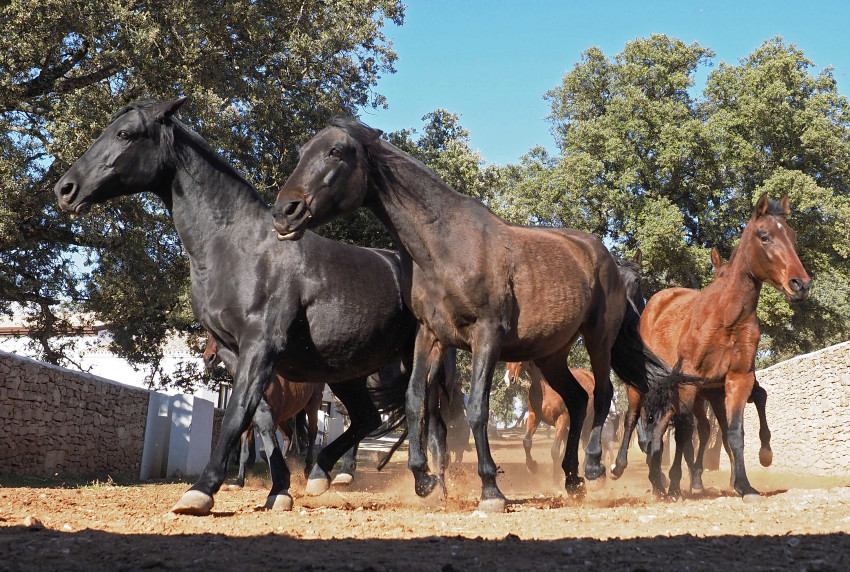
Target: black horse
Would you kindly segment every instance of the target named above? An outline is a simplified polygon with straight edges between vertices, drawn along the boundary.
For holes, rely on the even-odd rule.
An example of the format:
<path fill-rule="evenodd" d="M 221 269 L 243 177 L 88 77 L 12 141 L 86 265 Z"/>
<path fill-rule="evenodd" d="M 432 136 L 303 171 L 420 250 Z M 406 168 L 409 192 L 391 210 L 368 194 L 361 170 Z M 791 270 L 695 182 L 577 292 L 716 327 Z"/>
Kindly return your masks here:
<path fill-rule="evenodd" d="M 250 423 L 273 371 L 295 382 L 326 382 L 349 411 L 352 423 L 342 436 L 322 450 L 309 479 L 327 488 L 330 470 L 345 451 L 381 424 L 379 412 L 366 390 L 366 377 L 398 357 L 410 362 L 417 321 L 401 299 L 401 269 L 397 253 L 350 246 L 307 233 L 300 242 L 280 243 L 272 229 L 269 207 L 252 186 L 196 134 L 172 116 L 186 98 L 171 101 L 134 103 L 117 112 L 103 133 L 54 186 L 61 209 L 81 215 L 94 205 L 122 195 L 151 191 L 160 197 L 169 210 L 190 262 L 193 311 L 205 329 L 213 334 L 219 348 L 235 354 L 233 394 L 224 417 L 220 438 L 201 477 L 171 510 L 178 513 L 208 514 L 225 476 L 229 455 Z M 290 510 L 289 473 L 279 449 L 269 459 L 273 483 L 265 506 Z M 403 412 L 404 388 L 385 409 Z"/>
<path fill-rule="evenodd" d="M 524 227 L 504 222 L 479 201 L 453 191 L 428 168 L 380 138 L 380 132 L 353 120 L 339 119 L 302 147 L 300 162 L 279 193 L 274 209 L 275 227 L 281 239 L 298 239 L 307 229 L 366 205 L 385 223 L 403 247 L 404 295 L 420 322 L 406 407 L 410 440 L 409 462 L 419 495 L 426 496 L 439 484 L 428 468 L 422 440 L 428 382 L 447 347 L 471 350 L 473 368 L 467 412 L 477 448 L 482 485 L 481 510 L 503 511 L 506 500 L 496 484 L 497 467 L 491 456 L 486 430 L 493 370 L 497 361 L 534 361 L 550 385 L 562 396 L 572 420 L 563 465 L 568 493 L 582 496 L 585 482 L 577 475 L 579 436 L 589 396 L 569 371 L 566 357 L 577 336 L 582 335 L 594 370 L 594 418 L 586 458 L 585 476 L 594 480 L 606 474 L 601 461 L 601 433 L 613 392 L 609 375 L 611 366 L 623 380 L 648 393 L 647 407 L 658 412 L 668 411 L 678 375 L 646 349 L 638 333 L 639 314 L 626 300 L 625 287 L 611 255 L 598 238 L 574 230 Z M 653 445 L 661 446 L 659 434 Z"/>

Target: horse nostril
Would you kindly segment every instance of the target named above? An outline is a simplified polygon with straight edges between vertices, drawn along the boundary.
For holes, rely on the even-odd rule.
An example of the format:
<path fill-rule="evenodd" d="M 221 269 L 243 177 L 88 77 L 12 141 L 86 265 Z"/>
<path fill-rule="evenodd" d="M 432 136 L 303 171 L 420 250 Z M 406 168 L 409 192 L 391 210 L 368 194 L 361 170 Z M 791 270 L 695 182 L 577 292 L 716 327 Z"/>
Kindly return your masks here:
<path fill-rule="evenodd" d="M 69 182 L 63 185 L 60 190 L 60 194 L 62 198 L 69 202 L 73 200 L 77 193 L 77 184 Z"/>
<path fill-rule="evenodd" d="M 281 210 L 282 215 L 288 218 L 296 215 L 299 211 L 304 201 L 294 200 L 290 201 L 283 206 Z"/>
<path fill-rule="evenodd" d="M 802 281 L 796 278 L 794 278 L 789 281 L 789 285 L 793 292 L 798 292 L 805 287 Z"/>

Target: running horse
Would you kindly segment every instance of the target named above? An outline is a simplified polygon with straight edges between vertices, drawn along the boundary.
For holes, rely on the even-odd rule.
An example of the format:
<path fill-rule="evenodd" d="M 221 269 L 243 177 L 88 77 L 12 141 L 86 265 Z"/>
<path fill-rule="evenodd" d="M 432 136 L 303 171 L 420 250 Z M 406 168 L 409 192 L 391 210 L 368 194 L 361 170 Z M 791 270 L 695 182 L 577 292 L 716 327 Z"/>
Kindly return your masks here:
<path fill-rule="evenodd" d="M 308 492 L 326 491 L 334 463 L 355 443 L 381 425 L 381 417 L 366 388 L 366 377 L 398 357 L 411 364 L 417 321 L 402 300 L 403 272 L 398 253 L 350 246 L 306 232 L 299 242 L 280 242 L 270 228 L 271 210 L 256 190 L 204 140 L 174 116 L 186 98 L 169 101 L 132 103 L 118 111 L 100 136 L 57 182 L 54 188 L 60 209 L 82 216 L 95 205 L 120 196 L 149 191 L 160 197 L 170 214 L 190 262 L 192 307 L 201 325 L 213 335 L 219 348 L 234 354 L 234 389 L 222 423 L 221 435 L 201 476 L 171 510 L 176 513 L 208 515 L 214 504 L 214 496 L 225 479 L 228 458 L 251 421 L 270 379 L 276 372 L 295 383 L 327 383 L 351 414 L 351 427 L 319 453 L 308 482 Z M 286 511 L 292 508 L 289 471 L 278 448 L 269 459 L 273 483 L 265 506 Z M 388 391 L 385 411 L 404 413 L 405 383 L 393 400 Z M 432 375 L 442 374 L 438 365 Z"/>
<path fill-rule="evenodd" d="M 309 476 L 309 471 L 313 462 L 313 451 L 318 431 L 318 412 L 321 407 L 325 384 L 321 383 L 292 383 L 275 373 L 265 389 L 263 400 L 259 403 L 250 428 L 241 435 L 240 455 L 237 482 L 238 487 L 244 486 L 246 469 L 253 446 L 253 433 L 254 427 L 259 432 L 267 459 L 270 459 L 277 444 L 276 431 L 278 427 L 289 442 L 287 452 L 293 451 L 299 448 L 296 444 L 299 439 L 297 423 L 291 424 L 302 412 L 306 414 L 306 450 L 304 454 L 305 468 L 305 476 Z M 208 334 L 203 357 L 206 367 L 213 367 L 219 363 L 227 365 L 212 335 Z"/>
<path fill-rule="evenodd" d="M 664 359 L 681 362 L 683 371 L 703 378 L 700 383 L 679 387 L 679 399 L 660 421 L 658 429 L 663 431 L 675 415 L 676 453 L 670 469 L 670 486 L 668 492 L 656 489 L 657 494 L 673 499 L 680 498 L 681 462 L 685 446 L 692 439 L 694 403 L 699 393 L 712 404 L 731 457 L 731 484 L 745 502 L 757 502 L 761 494 L 752 487 L 746 475 L 743 452 L 744 444 L 743 411 L 755 388 L 755 359 L 760 333 L 756 311 L 762 284 L 766 282 L 784 294 L 789 302 L 801 302 L 809 296 L 811 281 L 795 250 L 796 234 L 786 220 L 791 211 L 787 195 L 777 201 L 764 194 L 758 199 L 753 213 L 728 261 L 712 282 L 702 290 L 672 288 L 660 291 L 649 300 L 641 322 L 641 333 L 649 346 Z M 651 478 L 661 476 L 660 453 L 649 458 Z"/>
<path fill-rule="evenodd" d="M 529 411 L 523 443 L 528 471 L 535 473 L 538 465 L 531 456 L 532 439 L 541 421 L 555 428 L 555 437 L 551 448 L 555 477 L 558 477 L 558 463 L 561 459 L 561 450 L 566 438 L 570 420 L 566 405 L 559 395 L 550 387 L 534 364 L 530 362 L 508 362 L 506 366 L 505 380 L 507 384 L 517 382 L 523 370 L 526 370 L 531 381 L 527 398 Z M 640 274 L 642 254 L 639 248 L 632 260 L 615 259 L 626 288 L 627 299 L 634 305 L 638 313 L 642 313 L 645 303 L 640 283 Z M 593 373 L 587 369 L 571 368 L 571 372 L 589 396 L 587 412 L 588 416 L 582 428 L 582 441 L 586 443 L 591 427 L 593 404 L 592 394 L 594 383 Z M 612 404 L 607 421 L 603 426 L 602 444 L 604 450 L 613 451 L 612 444 L 616 435 L 616 424 L 618 420 Z"/>
<path fill-rule="evenodd" d="M 409 466 L 414 476 L 416 494 L 427 497 L 441 483 L 429 470 L 423 442 L 428 387 L 448 347 L 472 352 L 472 374 L 467 412 L 478 456 L 478 472 L 483 485 L 478 509 L 503 512 L 506 501 L 496 482 L 497 469 L 488 442 L 489 393 L 496 361 L 533 361 L 567 405 L 572 422 L 563 463 L 566 489 L 575 497 L 585 494 L 584 479 L 578 475 L 578 445 L 588 397 L 568 368 L 568 353 L 578 335 L 582 335 L 594 370 L 594 416 L 585 470 L 588 479 L 598 479 L 606 474 L 601 459 L 600 435 L 613 393 L 609 372 L 611 365 L 623 380 L 652 395 L 653 410 L 664 411 L 680 377 L 645 347 L 638 333 L 639 314 L 627 303 L 623 281 L 608 250 L 598 238 L 576 230 L 526 227 L 505 222 L 478 200 L 455 192 L 427 167 L 380 138 L 381 132 L 350 118 L 336 119 L 301 148 L 299 163 L 278 194 L 273 210 L 274 226 L 281 240 L 299 240 L 306 230 L 366 206 L 387 226 L 401 248 L 405 300 L 420 322 L 407 401 L 408 428 L 410 433 Z"/>

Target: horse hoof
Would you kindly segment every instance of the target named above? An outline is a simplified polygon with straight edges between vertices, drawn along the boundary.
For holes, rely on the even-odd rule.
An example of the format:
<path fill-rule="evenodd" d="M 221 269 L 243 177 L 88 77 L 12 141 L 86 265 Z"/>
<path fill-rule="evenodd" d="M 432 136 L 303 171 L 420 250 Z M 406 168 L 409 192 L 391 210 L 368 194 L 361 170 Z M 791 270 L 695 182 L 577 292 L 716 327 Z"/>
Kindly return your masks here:
<path fill-rule="evenodd" d="M 592 465 L 588 464 L 585 469 L 585 476 L 589 481 L 593 481 L 602 478 L 604 479 L 606 473 L 604 465 L 600 464 Z"/>
<path fill-rule="evenodd" d="M 331 484 L 335 486 L 346 486 L 350 485 L 353 479 L 352 475 L 348 473 L 339 473 L 333 480 Z"/>
<path fill-rule="evenodd" d="M 690 491 L 692 495 L 697 495 L 701 494 L 705 491 L 704 490 L 703 486 L 699 486 L 691 485 Z"/>
<path fill-rule="evenodd" d="M 763 498 L 761 494 L 757 493 L 750 493 L 742 495 L 742 499 L 745 504 L 759 504 Z"/>
<path fill-rule="evenodd" d="M 241 485 L 237 483 L 238 484 L 230 484 L 223 487 L 222 488 L 223 490 L 232 491 L 238 491 L 243 489 L 243 485 Z"/>
<path fill-rule="evenodd" d="M 605 473 L 603 473 L 602 477 L 591 480 L 587 480 L 585 483 L 587 490 L 591 492 L 597 492 L 605 488 L 607 479 Z"/>
<path fill-rule="evenodd" d="M 610 468 L 611 477 L 614 481 L 620 478 L 624 472 L 625 466 L 621 468 L 616 464 L 612 464 Z"/>
<path fill-rule="evenodd" d="M 422 498 L 429 496 L 437 485 L 438 481 L 437 477 L 433 475 L 427 475 L 420 478 L 417 478 L 415 482 L 415 491 L 417 495 Z"/>
<path fill-rule="evenodd" d="M 281 511 L 291 511 L 293 506 L 293 500 L 291 496 L 287 494 L 279 494 L 277 495 L 270 495 L 266 501 L 263 508 L 270 510 Z"/>
<path fill-rule="evenodd" d="M 305 489 L 306 493 L 312 496 L 317 496 L 327 491 L 330 486 L 330 478 L 323 478 L 311 477 L 308 481 Z"/>
<path fill-rule="evenodd" d="M 586 494 L 585 482 L 583 478 L 576 476 L 566 478 L 565 487 L 568 496 L 574 499 L 579 500 L 583 499 Z"/>
<path fill-rule="evenodd" d="M 760 463 L 763 467 L 768 467 L 772 464 L 773 454 L 771 449 L 767 448 L 762 448 L 759 453 L 759 457 Z"/>
<path fill-rule="evenodd" d="M 538 469 L 538 465 L 536 461 L 531 461 L 526 463 L 527 468 L 530 473 L 535 474 L 536 474 Z"/>
<path fill-rule="evenodd" d="M 171 512 L 177 514 L 185 514 L 197 516 L 204 516 L 210 514 L 212 508 L 214 504 L 213 497 L 200 491 L 194 490 L 188 490 L 172 508 Z"/>
<path fill-rule="evenodd" d="M 505 512 L 506 504 L 506 499 L 503 497 L 497 497 L 493 498 L 483 499 L 479 500 L 478 510 L 485 513 L 501 513 Z"/>

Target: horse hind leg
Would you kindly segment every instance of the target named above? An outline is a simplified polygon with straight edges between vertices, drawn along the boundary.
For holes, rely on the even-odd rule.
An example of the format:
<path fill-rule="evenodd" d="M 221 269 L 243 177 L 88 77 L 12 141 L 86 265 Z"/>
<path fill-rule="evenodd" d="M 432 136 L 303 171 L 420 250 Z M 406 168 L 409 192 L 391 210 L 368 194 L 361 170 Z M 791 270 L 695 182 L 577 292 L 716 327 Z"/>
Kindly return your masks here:
<path fill-rule="evenodd" d="M 566 352 L 560 352 L 544 359 L 535 361 L 549 385 L 558 393 L 566 405 L 569 416 L 569 429 L 566 442 L 566 447 L 562 465 L 565 477 L 565 487 L 569 495 L 578 498 L 583 498 L 586 492 L 584 480 L 578 473 L 579 465 L 578 454 L 580 437 L 587 409 L 588 395 L 567 367 Z"/>
<path fill-rule="evenodd" d="M 262 445 L 269 463 L 269 467 L 272 478 L 272 488 L 267 498 L 264 508 L 278 510 L 292 510 L 292 499 L 288 492 L 291 475 L 283 457 L 276 433 L 277 427 L 272 411 L 267 402 L 263 398 L 257 408 L 254 417 L 254 425 L 259 433 Z"/>
<path fill-rule="evenodd" d="M 340 400 L 348 412 L 350 419 L 349 427 L 336 439 L 321 450 L 308 478 L 306 489 L 307 493 L 314 496 L 324 492 L 331 486 L 330 472 L 337 461 L 354 445 L 380 426 L 381 422 L 380 414 L 372 401 L 366 386 L 366 377 L 333 384 L 330 389 Z"/>
<path fill-rule="evenodd" d="M 761 446 L 759 453 L 759 459 L 762 466 L 767 467 L 772 464 L 773 454 L 770 444 L 771 434 L 766 417 L 766 408 L 767 392 L 755 381 L 749 400 L 753 402 L 757 410 L 759 421 L 759 434 Z"/>

